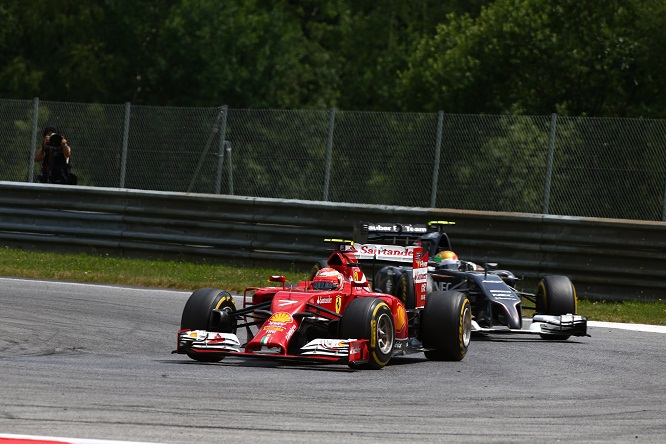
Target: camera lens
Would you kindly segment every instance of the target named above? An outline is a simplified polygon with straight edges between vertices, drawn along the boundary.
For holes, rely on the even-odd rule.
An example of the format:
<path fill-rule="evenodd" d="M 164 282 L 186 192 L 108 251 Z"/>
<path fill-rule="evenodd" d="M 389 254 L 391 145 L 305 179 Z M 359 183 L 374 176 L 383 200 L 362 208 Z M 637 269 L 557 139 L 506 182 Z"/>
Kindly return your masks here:
<path fill-rule="evenodd" d="M 49 145 L 53 147 L 58 147 L 60 146 L 62 141 L 62 137 L 60 134 L 54 133 L 50 135 L 49 141 Z"/>

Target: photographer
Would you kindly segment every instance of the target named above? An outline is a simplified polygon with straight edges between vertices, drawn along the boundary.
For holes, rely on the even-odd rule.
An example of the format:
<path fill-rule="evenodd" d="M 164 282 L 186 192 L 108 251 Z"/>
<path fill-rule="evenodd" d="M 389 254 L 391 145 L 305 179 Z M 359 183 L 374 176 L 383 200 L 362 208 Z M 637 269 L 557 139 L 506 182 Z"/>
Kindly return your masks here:
<path fill-rule="evenodd" d="M 44 130 L 42 143 L 35 155 L 35 162 L 42 162 L 41 172 L 37 177 L 38 181 L 44 183 L 71 184 L 75 184 L 74 176 L 71 172 L 70 158 L 71 156 L 71 149 L 64 137 L 58 133 L 56 128 L 47 126 Z"/>

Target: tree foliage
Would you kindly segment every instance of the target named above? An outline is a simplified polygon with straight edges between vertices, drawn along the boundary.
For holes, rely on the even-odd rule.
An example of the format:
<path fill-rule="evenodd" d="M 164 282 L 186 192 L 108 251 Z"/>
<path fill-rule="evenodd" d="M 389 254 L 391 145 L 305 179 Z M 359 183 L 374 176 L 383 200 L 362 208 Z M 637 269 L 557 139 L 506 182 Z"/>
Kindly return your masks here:
<path fill-rule="evenodd" d="M 138 2 L 127 0 L 7 0 L 0 5 L 0 56 L 0 97 L 22 99 L 39 97 L 43 100 L 185 106 L 219 106 L 226 103 L 230 108 L 325 109 L 332 107 L 350 110 L 473 113 L 558 114 L 576 116 L 631 116 L 662 117 L 666 112 L 666 101 L 662 79 L 666 77 L 666 61 L 660 56 L 666 43 L 666 4 L 661 0 L 610 0 L 603 2 L 572 0 L 416 0 L 339 0 L 334 2 L 277 0 L 196 0 L 157 0 Z"/>
<path fill-rule="evenodd" d="M 411 55 L 408 69 L 403 71 L 401 96 L 406 107 L 431 110 L 440 109 L 462 112 L 548 114 L 554 112 L 565 115 L 609 116 L 638 116 L 648 114 L 663 115 L 663 99 L 652 96 L 655 91 L 661 93 L 662 88 L 653 81 L 664 76 L 663 62 L 654 60 L 656 44 L 664 39 L 664 31 L 657 27 L 655 17 L 665 18 L 666 8 L 662 2 L 651 0 L 611 0 L 604 2 L 569 0 L 554 2 L 546 0 L 497 0 L 484 8 L 476 19 L 468 15 L 451 16 L 449 21 L 438 26 L 434 36 L 425 36 Z"/>

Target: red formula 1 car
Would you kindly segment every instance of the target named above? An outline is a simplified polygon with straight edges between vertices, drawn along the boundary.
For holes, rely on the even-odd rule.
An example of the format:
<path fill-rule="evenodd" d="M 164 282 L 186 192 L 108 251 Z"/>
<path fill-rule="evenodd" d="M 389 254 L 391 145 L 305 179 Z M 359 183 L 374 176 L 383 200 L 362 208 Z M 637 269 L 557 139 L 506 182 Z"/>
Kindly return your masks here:
<path fill-rule="evenodd" d="M 407 309 L 398 297 L 372 291 L 359 266 L 353 243 L 337 241 L 337 246 L 324 269 L 310 281 L 288 284 L 283 276 L 272 276 L 269 280 L 282 285 L 247 289 L 243 296 L 243 308 L 237 308 L 233 297 L 226 291 L 208 288 L 196 290 L 189 298 L 183 310 L 176 351 L 201 362 L 217 362 L 228 356 L 237 356 L 326 363 L 344 363 L 351 367 L 381 369 L 393 356 L 423 352 L 428 359 L 457 361 L 462 360 L 468 350 L 471 334 L 472 314 L 469 300 L 461 293 L 455 299 L 434 291 L 425 297 L 427 263 L 421 259 L 420 249 L 415 252 L 413 263 L 416 303 L 414 308 Z M 245 344 L 241 342 L 236 330 L 245 328 Z"/>

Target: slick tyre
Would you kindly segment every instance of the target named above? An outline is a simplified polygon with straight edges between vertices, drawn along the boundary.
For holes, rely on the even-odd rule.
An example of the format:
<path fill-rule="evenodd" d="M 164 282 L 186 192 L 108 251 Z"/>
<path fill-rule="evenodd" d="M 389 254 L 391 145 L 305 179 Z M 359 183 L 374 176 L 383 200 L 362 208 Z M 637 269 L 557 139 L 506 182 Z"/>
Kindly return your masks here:
<path fill-rule="evenodd" d="M 199 289 L 192 293 L 185 305 L 181 319 L 181 329 L 215 331 L 225 333 L 236 333 L 236 322 L 234 317 L 224 315 L 236 310 L 235 304 L 232 296 L 226 291 L 210 288 Z M 223 359 L 223 357 L 199 354 L 189 351 L 187 353 L 189 357 L 195 360 L 203 362 L 217 362 Z M 214 310 L 220 310 L 223 314 Z"/>
<path fill-rule="evenodd" d="M 455 291 L 436 291 L 427 295 L 425 305 L 422 314 L 421 334 L 423 346 L 430 349 L 424 352 L 427 359 L 439 361 L 461 361 L 467 353 L 471 338 L 472 322 L 472 314 L 470 301 L 463 293 Z"/>
<path fill-rule="evenodd" d="M 372 284 L 373 291 L 387 294 L 394 295 L 396 290 L 396 276 L 393 267 L 382 267 L 375 275 Z"/>
<path fill-rule="evenodd" d="M 380 299 L 365 297 L 360 297 L 351 301 L 347 307 L 341 320 L 340 331 L 341 337 L 345 339 L 368 339 L 369 363 L 357 366 L 350 364 L 350 367 L 355 367 L 367 369 L 380 369 L 386 365 L 391 358 L 395 339 L 395 327 L 392 313 L 388 305 Z"/>
<path fill-rule="evenodd" d="M 569 278 L 565 276 L 554 275 L 544 277 L 540 282 L 537 288 L 536 295 L 536 313 L 541 314 L 557 316 L 567 314 L 575 314 L 577 310 L 577 298 L 575 288 L 573 284 Z M 569 335 L 564 335 L 542 334 L 541 338 L 552 340 L 564 340 L 569 338 Z"/>
<path fill-rule="evenodd" d="M 395 294 L 404 304 L 406 309 L 411 309 L 415 308 L 414 287 L 414 282 L 411 268 L 409 270 L 402 273 L 399 277 L 397 285 Z"/>
<path fill-rule="evenodd" d="M 324 268 L 327 268 L 328 266 L 327 260 L 320 260 L 315 263 L 311 269 L 310 273 L 310 277 L 309 280 L 312 281 L 316 275 L 318 271 Z"/>

